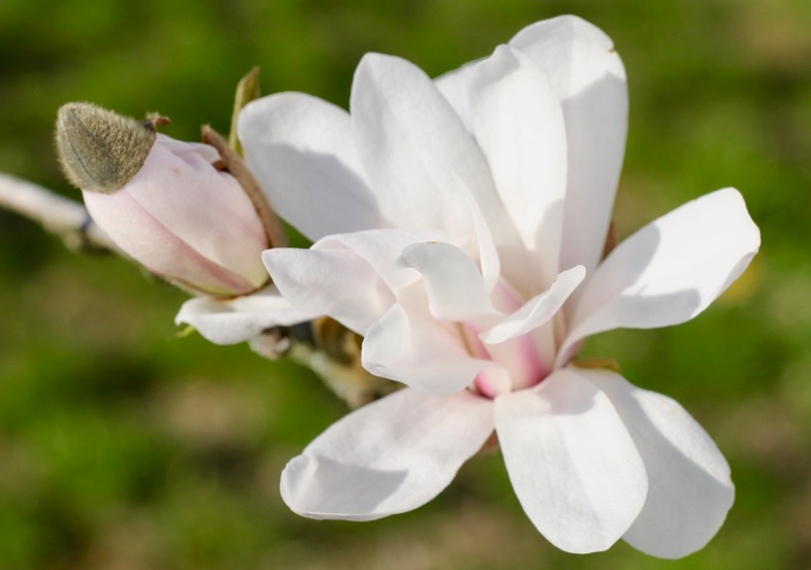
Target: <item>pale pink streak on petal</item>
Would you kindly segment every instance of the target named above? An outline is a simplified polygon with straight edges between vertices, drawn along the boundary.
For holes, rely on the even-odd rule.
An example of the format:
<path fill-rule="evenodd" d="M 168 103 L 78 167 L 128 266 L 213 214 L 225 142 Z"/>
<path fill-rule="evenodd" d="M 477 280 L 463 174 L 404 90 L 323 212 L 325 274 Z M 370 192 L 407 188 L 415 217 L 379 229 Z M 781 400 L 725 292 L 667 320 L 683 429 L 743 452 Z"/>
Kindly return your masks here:
<path fill-rule="evenodd" d="M 717 191 L 690 202 L 649 224 L 618 245 L 586 282 L 574 308 L 570 333 L 561 352 L 560 359 L 565 358 L 569 347 L 586 336 L 616 328 L 653 328 L 674 325 L 688 320 L 699 314 L 741 274 L 758 250 L 760 243 L 759 231 L 747 212 L 743 199 L 737 190 L 729 188 Z"/>
<path fill-rule="evenodd" d="M 376 197 L 368 187 L 356 154 L 349 114 L 344 110 L 323 100 L 300 93 L 279 93 L 252 102 L 243 109 L 239 118 L 239 135 L 246 153 L 246 162 L 260 183 L 277 213 L 314 242 L 327 235 L 388 226 L 388 221 L 382 216 Z"/>
<path fill-rule="evenodd" d="M 605 550 L 625 534 L 644 506 L 648 483 L 643 462 L 617 411 L 607 396 L 582 376 L 569 370 L 558 370 L 535 388 L 498 397 L 495 401 L 495 418 L 496 430 L 513 487 L 526 513 L 541 533 L 556 546 L 568 552 L 583 553 Z"/>
<path fill-rule="evenodd" d="M 666 396 L 634 387 L 619 375 L 609 371 L 581 371 L 580 373 L 608 395 L 620 414 L 645 464 L 649 480 L 649 489 L 646 504 L 637 519 L 623 538 L 637 549 L 651 555 L 663 558 L 681 558 L 703 548 L 721 527 L 734 500 L 735 492 L 727 462 L 712 439 L 681 405 Z"/>
<path fill-rule="evenodd" d="M 269 279 L 258 255 L 269 245 L 261 222 L 251 202 L 235 178 L 214 168 L 208 158 L 219 155 L 214 148 L 199 144 L 187 144 L 159 134 L 143 166 L 121 191 L 126 192 L 158 222 L 204 257 L 232 272 L 242 276 L 253 284 L 254 288 L 263 285 Z"/>
<path fill-rule="evenodd" d="M 94 192 L 83 192 L 84 202 L 91 216 L 119 247 L 126 250 L 129 255 L 153 273 L 171 278 L 175 281 L 201 293 L 219 295 L 248 294 L 257 287 L 244 277 L 226 269 L 199 253 L 158 221 L 129 195 L 125 189 L 112 194 L 105 194 Z"/>
<path fill-rule="evenodd" d="M 428 396 L 414 389 L 405 389 L 359 409 L 335 423 L 311 443 L 302 454 L 291 461 L 282 473 L 281 490 L 283 499 L 291 509 L 303 516 L 319 519 L 371 520 L 415 509 L 430 501 L 450 483 L 463 463 L 480 449 L 493 431 L 492 402 L 466 391 L 446 396 Z"/>

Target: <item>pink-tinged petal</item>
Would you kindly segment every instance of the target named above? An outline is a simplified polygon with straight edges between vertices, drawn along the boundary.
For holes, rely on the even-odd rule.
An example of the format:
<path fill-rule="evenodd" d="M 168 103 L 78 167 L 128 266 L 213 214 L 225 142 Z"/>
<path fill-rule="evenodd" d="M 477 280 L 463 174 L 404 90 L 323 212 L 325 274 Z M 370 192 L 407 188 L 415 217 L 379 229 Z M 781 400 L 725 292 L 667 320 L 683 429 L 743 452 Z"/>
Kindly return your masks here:
<path fill-rule="evenodd" d="M 511 46 L 529 55 L 546 73 L 561 103 L 566 125 L 568 173 L 560 267 L 584 265 L 589 272 L 598 264 L 609 225 L 613 202 L 623 160 L 628 118 L 628 100 L 625 70 L 610 38 L 592 24 L 573 16 L 564 16 L 535 23 L 520 32 L 509 42 Z"/>
<path fill-rule="evenodd" d="M 584 285 L 574 310 L 572 330 L 561 353 L 564 359 L 567 348 L 586 336 L 620 327 L 637 328 L 652 328 L 673 325 L 689 320 L 701 312 L 741 274 L 757 251 L 760 244 L 759 230 L 750 218 L 741 195 L 737 190 L 729 188 L 711 193 L 684 205 L 646 226 L 615 248 Z"/>
<path fill-rule="evenodd" d="M 559 370 L 548 377 L 538 387 L 498 397 L 495 401 L 495 419 L 496 429 L 512 484 L 526 513 L 541 533 L 556 546 L 568 552 L 583 553 L 605 550 L 625 534 L 644 506 L 648 483 L 643 462 L 620 416 L 608 397 L 585 378 L 569 370 Z"/>
<path fill-rule="evenodd" d="M 274 286 L 269 286 L 251 295 L 229 299 L 219 300 L 207 297 L 198 297 L 185 301 L 175 319 L 176 324 L 184 323 L 193 326 L 206 339 L 216 344 L 235 344 L 252 338 L 269 328 L 277 326 L 288 326 L 314 319 L 319 315 L 294 309 L 287 300 L 283 298 Z"/>
<path fill-rule="evenodd" d="M 120 248 L 127 250 L 127 254 L 142 264 L 151 272 L 170 279 L 174 282 L 191 290 L 206 294 L 221 295 L 248 294 L 257 287 L 244 277 L 224 268 L 201 254 L 158 221 L 123 189 L 110 195 L 97 192 L 83 192 L 84 202 L 91 216 Z"/>
<path fill-rule="evenodd" d="M 427 396 L 414 389 L 405 389 L 354 411 L 331 426 L 286 466 L 281 478 L 281 494 L 287 505 L 298 514 L 317 519 L 371 520 L 415 509 L 432 500 L 451 482 L 461 465 L 481 448 L 493 431 L 492 402 L 466 391 L 443 397 Z"/>
<path fill-rule="evenodd" d="M 584 279 L 586 272 L 582 266 L 577 266 L 563 272 L 557 276 L 550 289 L 527 302 L 521 308 L 480 336 L 484 342 L 491 345 L 501 343 L 526 333 L 540 326 L 548 321 L 559 311 L 563 304 Z"/>
<path fill-rule="evenodd" d="M 674 559 L 686 556 L 704 547 L 720 528 L 734 500 L 735 493 L 728 464 L 712 439 L 681 405 L 666 396 L 634 387 L 620 376 L 608 371 L 582 371 L 581 373 L 607 394 L 620 414 L 645 464 L 649 482 L 647 501 L 639 516 L 623 538 L 637 549 L 654 556 Z"/>
<path fill-rule="evenodd" d="M 298 93 L 280 93 L 251 102 L 240 113 L 239 134 L 246 153 L 246 161 L 278 213 L 311 240 L 315 241 L 326 235 L 389 226 L 381 215 L 376 199 L 366 184 L 355 152 L 350 117 L 346 111 L 317 98 Z"/>
<path fill-rule="evenodd" d="M 275 248 L 264 252 L 263 259 L 274 282 L 283 295 L 295 308 L 306 312 L 330 316 L 359 334 L 365 334 L 368 327 L 382 316 L 394 301 L 393 295 L 372 266 L 353 251 L 346 249 L 311 249 Z"/>
<path fill-rule="evenodd" d="M 362 345 L 362 363 L 365 369 L 378 376 L 395 380 L 432 394 L 447 394 L 462 390 L 469 386 L 483 369 L 500 367 L 492 361 L 475 359 L 468 353 L 461 329 L 456 325 L 447 324 L 406 309 L 398 304 L 394 304 L 386 315 L 368 329 Z"/>
<path fill-rule="evenodd" d="M 423 242 L 408 246 L 402 253 L 401 262 L 407 266 L 414 268 L 422 275 L 428 297 L 428 302 L 431 314 L 438 319 L 449 321 L 459 321 L 472 320 L 476 317 L 496 314 L 489 298 L 481 272 L 469 256 L 455 246 L 440 242 Z"/>
<path fill-rule="evenodd" d="M 368 53 L 360 63 L 355 73 L 350 104 L 356 145 L 370 185 L 376 194 L 385 217 L 403 229 L 440 229 L 471 243 L 465 244 L 455 243 L 470 252 L 475 249 L 475 230 L 468 209 L 466 194 L 472 195 L 482 212 L 487 212 L 487 220 L 493 235 L 501 244 L 515 238 L 515 233 L 495 192 L 485 159 L 451 106 L 424 72 L 412 64 L 399 58 Z"/>
<path fill-rule="evenodd" d="M 558 259 L 560 248 L 567 174 L 565 125 L 561 106 L 544 72 L 526 55 L 507 46 L 499 46 L 493 55 L 476 66 L 476 76 L 470 88 L 474 134 L 488 161 L 497 191 L 533 262 L 516 268 L 502 266 L 511 281 L 524 291 L 535 291 L 548 287 L 559 272 Z M 512 273 L 520 276 L 529 283 L 523 287 L 512 279 Z"/>
<path fill-rule="evenodd" d="M 253 205 L 235 178 L 229 174 L 216 170 L 209 159 L 219 154 L 213 148 L 200 144 L 190 145 L 159 134 L 143 166 L 121 191 L 126 192 L 160 224 L 203 256 L 224 268 L 244 277 L 256 288 L 267 282 L 267 275 L 259 257 L 261 251 L 268 247 L 267 237 Z"/>

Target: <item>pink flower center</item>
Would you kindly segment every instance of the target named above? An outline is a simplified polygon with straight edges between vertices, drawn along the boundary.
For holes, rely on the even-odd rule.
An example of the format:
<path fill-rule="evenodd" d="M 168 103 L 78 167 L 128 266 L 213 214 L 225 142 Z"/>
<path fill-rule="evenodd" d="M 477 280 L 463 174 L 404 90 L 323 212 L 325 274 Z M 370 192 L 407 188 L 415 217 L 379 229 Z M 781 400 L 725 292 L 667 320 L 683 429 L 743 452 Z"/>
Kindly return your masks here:
<path fill-rule="evenodd" d="M 547 377 L 551 371 L 551 363 L 545 363 L 542 358 L 540 348 L 544 340 L 555 343 L 551 322 L 542 327 L 498 344 L 490 345 L 484 343 L 479 337 L 480 330 L 469 323 L 458 323 L 460 335 L 469 354 L 475 359 L 492 361 L 493 365 L 481 370 L 469 388 L 484 397 L 492 399 L 500 395 L 514 391 L 528 388 L 537 384 Z M 507 314 L 520 308 L 524 302 L 507 283 L 502 281 L 497 286 L 493 295 L 496 306 Z"/>

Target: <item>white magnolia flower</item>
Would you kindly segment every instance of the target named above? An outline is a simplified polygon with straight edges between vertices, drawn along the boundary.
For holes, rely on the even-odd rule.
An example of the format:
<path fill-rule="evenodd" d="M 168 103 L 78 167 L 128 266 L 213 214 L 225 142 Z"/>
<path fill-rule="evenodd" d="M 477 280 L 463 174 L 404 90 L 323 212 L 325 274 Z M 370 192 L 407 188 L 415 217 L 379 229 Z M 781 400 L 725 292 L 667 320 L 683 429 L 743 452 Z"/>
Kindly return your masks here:
<path fill-rule="evenodd" d="M 642 551 L 661 557 L 681 557 L 703 547 L 721 525 L 735 496 L 728 465 L 711 439 L 685 410 L 670 398 L 634 387 L 614 371 L 577 369 L 570 361 L 586 336 L 619 327 L 654 328 L 691 320 L 740 275 L 759 247 L 759 235 L 736 189 L 724 189 L 695 200 L 646 226 L 602 259 L 626 136 L 627 96 L 623 66 L 607 35 L 574 16 L 529 25 L 490 57 L 432 81 L 417 67 L 399 58 L 370 54 L 363 58 L 355 74 L 349 112 L 298 92 L 277 94 L 252 103 L 241 114 L 239 127 L 248 162 L 280 214 L 316 243 L 310 250 L 272 249 L 263 255 L 278 290 L 299 310 L 329 315 L 363 336 L 363 365 L 375 374 L 402 382 L 407 388 L 352 413 L 330 427 L 284 469 L 281 496 L 293 510 L 307 517 L 370 520 L 417 508 L 435 497 L 496 432 L 515 492 L 530 519 L 549 541 L 571 553 L 604 550 L 621 538 Z"/>

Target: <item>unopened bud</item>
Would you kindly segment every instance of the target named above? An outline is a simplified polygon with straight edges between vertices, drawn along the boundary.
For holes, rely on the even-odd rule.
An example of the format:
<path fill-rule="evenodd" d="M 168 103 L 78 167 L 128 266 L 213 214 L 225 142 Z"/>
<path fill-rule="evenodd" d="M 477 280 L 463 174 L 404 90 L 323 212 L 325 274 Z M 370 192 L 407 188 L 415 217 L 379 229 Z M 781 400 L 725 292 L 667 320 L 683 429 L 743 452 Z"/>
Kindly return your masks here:
<path fill-rule="evenodd" d="M 222 296 L 245 295 L 263 286 L 270 279 L 261 261 L 261 252 L 270 246 L 266 230 L 252 203 L 235 177 L 219 169 L 223 159 L 214 147 L 199 143 L 185 143 L 155 132 L 155 125 L 165 123 L 162 117 L 140 122 L 86 103 L 69 103 L 59 110 L 56 131 L 56 147 L 67 178 L 82 190 L 87 208 L 94 220 L 122 250 L 153 272 L 193 292 Z"/>

